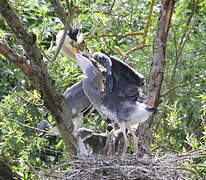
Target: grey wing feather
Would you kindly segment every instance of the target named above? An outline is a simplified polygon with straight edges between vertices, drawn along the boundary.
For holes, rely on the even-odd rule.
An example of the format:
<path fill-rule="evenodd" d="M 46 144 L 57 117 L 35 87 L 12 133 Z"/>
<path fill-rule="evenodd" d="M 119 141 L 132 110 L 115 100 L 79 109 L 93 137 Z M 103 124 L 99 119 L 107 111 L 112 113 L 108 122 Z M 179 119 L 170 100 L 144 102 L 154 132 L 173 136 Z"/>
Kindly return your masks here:
<path fill-rule="evenodd" d="M 83 88 L 83 79 L 67 89 L 63 94 L 63 95 L 65 98 L 66 103 L 71 110 L 72 108 L 72 113 L 75 115 L 77 115 L 83 112 L 89 108 L 90 106 L 91 108 L 91 104 L 89 100 L 85 94 Z"/>
<path fill-rule="evenodd" d="M 141 74 L 137 72 L 132 68 L 120 60 L 115 57 L 111 56 L 110 57 L 110 58 L 112 62 L 112 72 L 115 73 L 118 78 L 119 81 L 124 84 L 128 84 L 128 82 L 137 86 L 141 86 L 144 85 L 144 76 Z"/>
<path fill-rule="evenodd" d="M 115 82 L 113 83 L 114 85 L 115 92 L 118 97 L 121 97 L 136 101 L 140 98 L 141 94 L 140 96 L 139 88 L 138 87 L 143 85 L 144 83 L 144 76 L 141 74 L 137 72 L 129 66 L 120 60 L 119 60 L 116 58 L 111 56 L 112 64 L 112 70 Z"/>

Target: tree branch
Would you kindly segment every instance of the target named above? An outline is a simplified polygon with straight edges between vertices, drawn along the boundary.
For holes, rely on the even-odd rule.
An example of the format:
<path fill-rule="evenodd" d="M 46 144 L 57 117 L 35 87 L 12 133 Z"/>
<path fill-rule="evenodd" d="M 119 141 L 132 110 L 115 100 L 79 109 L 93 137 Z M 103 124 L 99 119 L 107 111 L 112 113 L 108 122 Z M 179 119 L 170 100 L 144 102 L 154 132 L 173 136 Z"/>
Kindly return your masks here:
<path fill-rule="evenodd" d="M 144 32 L 128 32 L 130 33 L 121 34 L 117 34 L 113 33 L 109 34 L 103 34 L 99 35 L 87 36 L 83 38 L 85 39 L 91 39 L 105 37 L 124 37 L 136 35 L 144 35 Z"/>
<path fill-rule="evenodd" d="M 16 36 L 20 40 L 29 60 L 29 64 L 26 64 L 22 57 L 18 56 L 12 49 L 5 45 L 6 44 L 1 43 L 1 53 L 18 65 L 22 72 L 26 74 L 31 81 L 34 86 L 40 93 L 44 100 L 46 106 L 52 113 L 57 123 L 57 125 L 60 131 L 61 136 L 65 143 L 67 149 L 70 155 L 76 155 L 79 150 L 79 148 L 76 142 L 76 138 L 72 135 L 73 129 L 73 124 L 71 121 L 72 112 L 68 108 L 65 102 L 63 97 L 57 93 L 56 89 L 53 84 L 53 81 L 48 74 L 45 63 L 43 62 L 43 58 L 40 49 L 35 42 L 35 36 L 33 33 L 29 33 L 24 26 L 12 9 L 9 4 L 7 0 L 1 0 L 0 7 L 0 12 L 2 16 L 5 20 L 12 31 Z"/>
<path fill-rule="evenodd" d="M 149 84 L 147 96 L 147 104 L 152 106 L 156 106 L 157 107 L 159 103 L 160 92 L 165 68 L 165 55 L 167 39 L 170 26 L 171 19 L 173 10 L 175 4 L 175 0 L 164 0 L 162 6 L 162 7 L 158 21 L 157 29 L 153 42 L 153 53 L 150 74 Z M 139 153 L 141 154 L 144 153 L 149 154 L 151 150 L 150 149 L 151 140 L 153 124 L 154 124 L 154 115 L 152 115 L 148 120 L 140 126 L 139 130 L 139 134 L 138 138 L 140 143 Z"/>
<path fill-rule="evenodd" d="M 147 46 L 152 46 L 148 44 L 149 45 L 142 44 L 144 45 L 137 46 L 132 48 L 125 53 L 125 55 L 128 55 L 132 53 L 137 50 L 142 49 Z"/>
<path fill-rule="evenodd" d="M 149 13 L 147 19 L 147 23 L 144 29 L 143 43 L 141 44 L 145 45 L 146 44 L 146 40 L 149 28 L 151 24 L 151 19 L 154 5 L 155 1 L 156 0 L 152 0 L 151 3 L 149 10 Z"/>
<path fill-rule="evenodd" d="M 25 62 L 25 61 L 24 57 L 23 57 L 19 55 L 12 49 L 7 46 L 4 42 L 0 41 L 0 53 L 4 56 L 16 63 L 19 64 L 24 64 Z"/>
<path fill-rule="evenodd" d="M 76 12 L 81 13 L 85 13 L 89 12 L 94 13 L 98 13 L 110 15 L 115 16 L 121 17 L 125 17 L 129 15 L 130 14 L 125 13 L 119 14 L 112 13 L 110 9 L 110 11 L 99 10 L 85 9 L 76 7 L 75 10 Z"/>
<path fill-rule="evenodd" d="M 158 27 L 153 42 L 153 51 L 152 64 L 150 74 L 149 86 L 148 91 L 147 97 L 148 101 L 148 104 L 152 106 L 157 106 L 158 104 L 158 100 L 160 96 L 160 91 L 162 83 L 164 72 L 165 66 L 165 60 L 166 44 L 172 15 L 173 9 L 175 4 L 175 0 L 165 0 L 163 5 L 161 14 L 158 21 Z"/>
<path fill-rule="evenodd" d="M 183 33 L 183 34 L 180 41 L 179 46 L 180 47 L 176 48 L 176 59 L 173 70 L 172 69 L 172 73 L 170 79 L 170 83 L 169 81 L 170 86 L 171 86 L 175 85 L 172 83 L 172 79 L 173 79 L 176 73 L 177 66 L 179 62 L 180 56 L 181 58 L 182 51 L 184 47 L 186 42 L 188 39 L 190 34 L 190 30 L 189 28 L 195 11 L 197 6 L 197 1 L 195 0 L 193 0 L 192 9 L 192 10 L 189 17 L 187 22 L 184 28 Z M 177 47 L 176 38 L 175 40 L 175 44 Z"/>
<path fill-rule="evenodd" d="M 58 55 L 59 54 L 63 44 L 66 37 L 66 35 L 70 25 L 70 20 L 69 19 L 71 18 L 68 17 L 65 23 L 64 28 L 64 32 L 60 40 L 59 45 L 58 45 L 54 55 L 52 59 L 52 61 L 53 63 L 56 59 Z"/>
<path fill-rule="evenodd" d="M 59 0 L 49 0 L 52 5 L 54 8 L 54 10 L 64 25 L 64 32 L 62 36 L 58 46 L 52 59 L 52 62 L 54 62 L 57 57 L 58 56 L 61 49 L 66 36 L 67 30 L 68 32 L 69 27 L 71 24 L 73 17 L 73 11 L 74 11 L 72 7 L 69 7 L 69 12 L 68 16 L 67 16 L 65 11 L 61 4 L 60 4 Z"/>

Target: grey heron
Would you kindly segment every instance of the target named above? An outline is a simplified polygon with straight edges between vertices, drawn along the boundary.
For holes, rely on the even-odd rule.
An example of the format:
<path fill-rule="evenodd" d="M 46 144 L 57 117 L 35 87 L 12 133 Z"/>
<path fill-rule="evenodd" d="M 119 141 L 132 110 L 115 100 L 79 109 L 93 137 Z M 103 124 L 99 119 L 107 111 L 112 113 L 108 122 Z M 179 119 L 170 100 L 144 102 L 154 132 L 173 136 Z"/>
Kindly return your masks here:
<path fill-rule="evenodd" d="M 63 95 L 68 106 L 68 108 L 72 110 L 73 116 L 72 120 L 74 124 L 77 129 L 81 126 L 83 121 L 83 117 L 89 114 L 94 110 L 94 106 L 91 103 L 86 95 L 85 95 L 82 84 L 83 80 L 81 80 L 81 81 L 68 88 L 67 89 L 63 94 Z M 70 45 L 74 42 L 79 45 L 82 41 L 82 35 L 78 26 L 71 26 L 66 36 L 63 44 L 61 49 L 61 53 L 67 57 L 74 59 L 75 59 L 74 53 L 71 50 L 72 46 Z M 63 37 L 64 30 L 60 30 L 62 31 L 59 31 L 56 37 L 56 42 L 57 46 L 59 45 L 62 35 Z"/>
<path fill-rule="evenodd" d="M 123 154 L 125 154 L 127 150 L 129 143 L 126 132 L 126 128 L 130 131 L 135 141 L 135 150 L 137 149 L 136 136 L 132 130 L 131 125 L 137 124 L 146 120 L 152 113 L 155 109 L 154 107 L 150 107 L 143 103 L 139 103 L 137 100 L 137 93 L 138 95 L 137 86 L 142 84 L 143 76 L 136 72 L 130 68 L 126 72 L 122 71 L 126 66 L 122 69 L 115 69 L 115 64 L 112 68 L 113 77 L 114 83 L 113 92 L 104 94 L 101 90 L 104 85 L 104 78 L 102 72 L 91 62 L 94 61 L 90 59 L 81 54 L 76 48 L 77 47 L 72 47 L 71 51 L 73 52 L 78 63 L 84 75 L 86 76 L 83 81 L 83 88 L 85 93 L 91 102 L 95 107 L 98 111 L 118 124 L 122 132 L 125 142 L 123 150 Z M 108 61 L 111 61 L 110 57 L 102 53 L 98 53 L 94 55 L 95 59 L 103 65 Z M 104 88 L 107 89 L 107 87 Z"/>
<path fill-rule="evenodd" d="M 138 98 L 140 97 L 138 86 L 143 85 L 144 81 L 144 77 L 140 74 L 135 71 L 127 65 L 118 60 L 117 58 L 111 57 L 106 54 L 102 53 L 98 53 L 94 54 L 94 59 L 90 58 L 92 57 L 85 56 L 80 52 L 79 52 L 75 45 L 78 41 L 79 31 L 72 31 L 76 33 L 69 33 L 64 42 L 61 50 L 63 54 L 76 60 L 78 63 L 83 73 L 86 77 L 82 81 L 82 86 L 78 86 L 84 90 L 82 95 L 86 96 L 95 108 L 102 114 L 111 119 L 118 124 L 123 134 L 125 141 L 123 153 L 126 153 L 129 142 L 126 133 L 126 128 L 130 131 L 132 135 L 135 140 L 135 150 L 137 146 L 136 143 L 136 137 L 134 133 L 131 128 L 131 125 L 140 123 L 146 120 L 147 118 L 156 108 L 148 106 L 146 104 L 138 102 Z M 95 62 L 100 63 L 106 70 L 106 75 L 101 71 L 98 68 L 95 64 Z M 106 83 L 104 82 L 106 78 Z"/>

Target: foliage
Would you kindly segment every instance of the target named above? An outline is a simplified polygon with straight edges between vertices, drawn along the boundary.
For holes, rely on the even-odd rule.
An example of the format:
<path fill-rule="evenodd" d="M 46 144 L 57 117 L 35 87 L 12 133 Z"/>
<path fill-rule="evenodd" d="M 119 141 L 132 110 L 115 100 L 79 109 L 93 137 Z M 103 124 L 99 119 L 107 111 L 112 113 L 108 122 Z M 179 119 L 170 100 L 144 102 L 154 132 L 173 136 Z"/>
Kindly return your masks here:
<path fill-rule="evenodd" d="M 172 27 L 169 35 L 166 58 L 166 67 L 162 91 L 162 95 L 163 102 L 159 107 L 156 117 L 154 136 L 152 147 L 154 151 L 168 152 L 168 151 L 181 153 L 193 149 L 202 148 L 206 148 L 206 115 L 205 68 L 206 16 L 206 0 L 195 1 L 196 6 L 187 30 L 186 27 L 193 8 L 193 1 L 182 0 L 177 2 L 172 21 Z M 0 152 L 10 158 L 14 163 L 13 169 L 24 179 L 28 179 L 33 170 L 32 167 L 48 167 L 66 158 L 66 156 L 63 152 L 63 146 L 62 142 L 59 138 L 47 139 L 39 137 L 33 128 L 37 126 L 42 119 L 52 122 L 51 116 L 46 117 L 47 111 L 44 106 L 40 96 L 21 72 L 11 61 L 0 55 Z M 88 36 L 106 34 L 114 34 L 110 37 L 89 38 L 85 40 L 89 49 L 94 52 L 102 50 L 120 57 L 114 47 L 117 46 L 126 52 L 132 48 L 141 45 L 143 41 L 143 35 L 120 37 L 115 36 L 115 34 L 124 34 L 130 32 L 143 32 L 148 22 L 148 13 L 152 0 L 125 0 L 111 1 L 105 0 L 87 1 L 77 0 L 73 5 L 85 10 L 75 14 L 73 22 L 81 24 L 84 36 Z M 50 74 L 55 81 L 59 86 L 59 91 L 63 92 L 67 86 L 69 86 L 80 80 L 82 76 L 75 62 L 60 55 L 54 63 L 49 62 L 55 51 L 55 36 L 58 31 L 63 28 L 50 3 L 46 0 L 35 0 L 31 1 L 21 0 L 10 2 L 28 29 L 36 34 L 37 38 L 37 42 L 48 58 L 45 58 Z M 139 72 L 143 74 L 148 78 L 152 51 L 152 41 L 155 30 L 160 8 L 158 1 L 154 5 L 151 19 L 151 23 L 146 39 L 146 46 L 129 54 L 129 58 L 127 62 Z M 0 19 L 0 34 L 1 40 L 3 39 L 20 54 L 24 56 L 24 51 L 18 41 L 12 34 L 3 19 Z M 90 117 L 86 118 L 84 126 L 94 130 L 104 132 L 105 125 L 99 115 L 93 113 Z M 54 152 L 51 157 L 44 154 L 44 150 L 50 148 Z M 187 40 L 180 55 L 178 52 L 182 45 L 182 40 Z M 67 11 L 66 1 L 62 1 L 65 5 Z M 188 38 L 185 36 L 188 32 L 189 34 Z M 204 162 L 200 158 L 199 162 Z M 33 174 L 31 178 L 35 179 Z M 146 93 L 146 86 L 144 90 Z"/>

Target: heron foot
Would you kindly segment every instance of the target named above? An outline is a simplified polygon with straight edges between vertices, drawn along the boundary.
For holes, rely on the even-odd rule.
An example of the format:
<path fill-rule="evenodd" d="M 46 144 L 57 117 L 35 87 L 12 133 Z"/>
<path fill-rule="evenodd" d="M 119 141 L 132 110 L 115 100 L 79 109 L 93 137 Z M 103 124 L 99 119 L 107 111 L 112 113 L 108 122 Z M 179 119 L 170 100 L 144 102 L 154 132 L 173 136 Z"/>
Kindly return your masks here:
<path fill-rule="evenodd" d="M 126 154 L 129 143 L 128 139 L 126 139 L 124 145 L 122 155 L 125 155 Z"/>
<path fill-rule="evenodd" d="M 81 159 L 84 159 L 88 157 L 90 155 L 86 152 L 87 153 L 83 152 L 79 152 L 78 154 L 77 152 L 77 157 Z"/>

